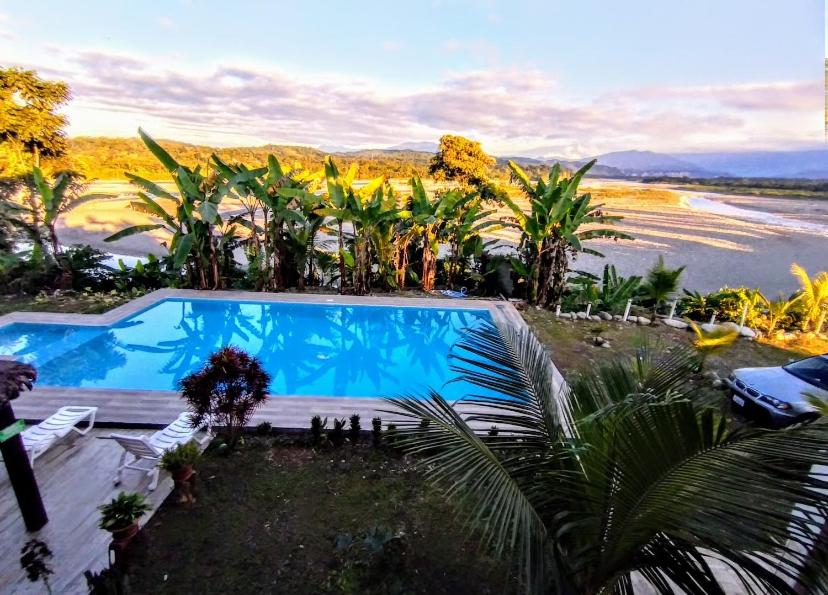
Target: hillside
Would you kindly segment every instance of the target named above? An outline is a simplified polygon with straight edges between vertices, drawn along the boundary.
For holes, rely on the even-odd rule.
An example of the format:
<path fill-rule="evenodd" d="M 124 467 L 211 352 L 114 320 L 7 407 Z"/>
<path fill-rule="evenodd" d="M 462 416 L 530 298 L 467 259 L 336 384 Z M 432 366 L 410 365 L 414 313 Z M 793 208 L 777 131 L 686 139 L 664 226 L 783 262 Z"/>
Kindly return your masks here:
<path fill-rule="evenodd" d="M 152 179 L 166 179 L 166 172 L 139 139 L 92 137 L 78 137 L 69 139 L 67 156 L 62 159 L 61 166 L 78 170 L 89 178 L 102 179 L 123 179 L 126 171 Z M 190 166 L 208 163 L 213 152 L 227 162 L 242 162 L 250 166 L 265 163 L 268 155 L 273 154 L 285 165 L 299 164 L 306 169 L 320 169 L 326 153 L 310 147 L 271 145 L 252 147 L 215 148 L 166 140 L 158 141 L 177 160 Z M 359 165 L 359 177 L 373 177 L 381 175 L 392 177 L 408 177 L 415 172 L 425 175 L 430 154 L 407 151 L 364 151 L 355 153 L 334 154 L 337 164 L 343 169 L 355 162 Z"/>

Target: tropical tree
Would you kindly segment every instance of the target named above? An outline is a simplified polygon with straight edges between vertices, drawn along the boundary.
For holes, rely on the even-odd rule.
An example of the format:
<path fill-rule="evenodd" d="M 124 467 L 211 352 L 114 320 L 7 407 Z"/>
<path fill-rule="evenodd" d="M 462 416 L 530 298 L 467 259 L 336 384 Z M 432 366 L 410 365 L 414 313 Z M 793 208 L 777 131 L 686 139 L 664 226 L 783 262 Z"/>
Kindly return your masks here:
<path fill-rule="evenodd" d="M 178 191 L 177 195 L 169 192 L 156 183 L 136 175 L 126 173 L 127 178 L 140 189 L 137 201 L 130 202 L 130 208 L 156 219 L 158 223 L 136 225 L 128 227 L 108 237 L 103 241 L 112 242 L 135 234 L 164 229 L 171 237 L 166 243 L 175 271 L 186 268 L 189 284 L 200 289 L 221 289 L 224 284 L 222 262 L 232 262 L 232 256 L 227 256 L 226 251 L 232 248 L 237 228 L 234 224 L 225 225 L 219 210 L 221 202 L 239 182 L 239 178 L 226 180 L 216 173 L 204 174 L 200 167 L 191 169 L 179 163 L 147 134 L 139 128 L 139 135 L 148 149 L 163 165 L 171 177 Z M 241 179 L 245 179 L 251 172 L 245 172 Z"/>
<path fill-rule="evenodd" d="M 760 298 L 766 309 L 765 331 L 769 337 L 773 335 L 779 325 L 784 322 L 789 320 L 789 314 L 798 304 L 802 298 L 801 294 L 793 296 L 791 299 L 780 298 L 773 301 L 760 293 Z"/>
<path fill-rule="evenodd" d="M 492 218 L 496 211 L 484 208 L 478 193 L 468 194 L 459 201 L 447 220 L 445 224 L 445 235 L 448 246 L 448 253 L 445 264 L 447 285 L 450 289 L 454 288 L 456 280 L 463 276 L 469 265 L 471 259 L 480 259 L 487 244 L 483 239 L 481 235 L 484 229 L 501 226 L 500 221 Z"/>
<path fill-rule="evenodd" d="M 40 167 L 41 157 L 53 157 L 62 154 L 65 149 L 65 134 L 63 130 L 67 123 L 66 116 L 58 113 L 58 109 L 70 99 L 69 87 L 63 82 L 42 80 L 34 71 L 15 68 L 0 68 L 0 148 L 6 157 L 4 171 L 8 175 L 18 175 L 30 170 L 32 166 Z"/>
<path fill-rule="evenodd" d="M 517 229 L 521 233 L 519 251 L 529 275 L 529 302 L 546 307 L 553 307 L 559 304 L 564 290 L 571 257 L 581 253 L 603 256 L 598 252 L 583 246 L 583 241 L 603 237 L 632 239 L 631 237 L 616 230 L 594 226 L 616 222 L 622 217 L 606 215 L 601 209 L 601 205 L 593 205 L 590 193 L 578 195 L 579 183 L 588 170 L 595 164 L 594 160 L 585 165 L 570 177 L 565 175 L 560 165 L 556 163 L 552 168 L 546 181 L 540 179 L 534 185 L 525 172 L 513 161 L 509 161 L 512 178 L 530 203 L 528 213 L 506 195 L 501 199 L 512 211 L 514 217 L 503 219 L 503 224 Z"/>
<path fill-rule="evenodd" d="M 447 220 L 460 205 L 461 201 L 467 201 L 472 199 L 474 195 L 466 195 L 457 189 L 435 194 L 434 200 L 430 200 L 419 177 L 415 175 L 410 181 L 412 192 L 409 203 L 414 234 L 420 238 L 422 250 L 422 269 L 420 280 L 424 291 L 433 291 L 437 270 L 437 260 L 441 236 Z"/>
<path fill-rule="evenodd" d="M 653 316 L 664 303 L 678 292 L 680 278 L 686 267 L 682 266 L 676 269 L 671 269 L 667 267 L 661 254 L 656 263 L 648 272 L 645 281 L 642 286 L 642 291 L 645 297 L 653 303 Z"/>
<path fill-rule="evenodd" d="M 463 186 L 471 186 L 476 187 L 486 183 L 488 170 L 495 163 L 494 159 L 483 151 L 479 142 L 472 141 L 462 136 L 448 135 L 443 135 L 440 140 L 438 152 L 432 158 L 429 165 L 429 173 L 439 180 L 448 180 L 457 182 Z"/>
<path fill-rule="evenodd" d="M 257 289 L 284 290 L 294 279 L 299 290 L 304 288 L 306 266 L 310 263 L 312 269 L 314 242 L 323 218 L 314 214 L 314 210 L 322 205 L 322 199 L 314 194 L 320 177 L 297 166 L 291 169 L 284 168 L 275 156 L 269 154 L 266 167 L 250 170 L 242 164 L 229 165 L 214 154 L 213 160 L 218 171 L 233 184 L 233 189 L 245 207 L 246 217 L 236 217 L 233 221 L 248 229 L 250 234 L 247 244 L 250 267 L 256 271 Z M 256 215 L 261 217 L 261 226 Z"/>
<path fill-rule="evenodd" d="M 567 387 L 560 385 L 546 350 L 530 331 L 488 325 L 469 330 L 452 352 L 454 372 L 478 389 L 453 406 L 435 391 L 421 398 L 388 398 L 403 421 L 397 423 L 402 449 L 415 454 L 424 474 L 448 495 L 496 553 L 515 562 L 527 592 L 565 595 L 636 592 L 725 594 L 723 579 L 729 572 L 749 593 L 792 594 L 791 582 L 800 581 L 807 592 L 826 592 L 828 568 L 821 566 L 803 574 L 814 551 L 824 555 L 828 544 L 815 541 L 828 511 L 823 492 L 828 486 L 828 419 L 778 430 L 733 427 L 712 408 L 701 406 L 688 379 L 701 358 L 691 347 L 659 353 L 643 345 L 632 359 L 595 366 Z M 510 430 L 493 437 L 486 435 L 492 425 Z"/>
<path fill-rule="evenodd" d="M 803 314 L 801 324 L 802 330 L 806 332 L 812 328 L 818 332 L 819 321 L 823 320 L 828 309 L 828 272 L 820 272 L 812 279 L 804 268 L 794 262 L 791 267 L 791 272 L 800 283 L 801 289 L 799 304 L 803 310 Z"/>
<path fill-rule="evenodd" d="M 369 293 L 371 288 L 372 256 L 375 236 L 380 229 L 403 217 L 410 217 L 411 213 L 399 207 L 397 198 L 392 188 L 383 177 L 375 178 L 357 189 L 351 182 L 354 176 L 350 172 L 344 179 L 339 175 L 332 160 L 328 158 L 326 162 L 326 174 L 328 174 L 328 201 L 331 206 L 315 209 L 316 214 L 336 219 L 340 230 L 344 221 L 352 225 L 352 254 L 347 259 L 344 248 L 344 233 L 340 231 L 340 255 L 343 261 L 353 260 L 353 291 L 358 295 Z"/>
<path fill-rule="evenodd" d="M 43 226 L 45 233 L 35 229 L 34 235 L 40 238 L 44 248 L 48 247 L 56 259 L 61 254 L 62 250 L 57 231 L 57 226 L 62 215 L 86 202 L 107 197 L 101 194 L 83 194 L 88 186 L 82 180 L 81 176 L 74 172 L 60 172 L 52 184 L 48 183 L 39 167 L 34 167 L 32 173 L 35 191 L 27 208 L 31 223 L 36 228 Z"/>

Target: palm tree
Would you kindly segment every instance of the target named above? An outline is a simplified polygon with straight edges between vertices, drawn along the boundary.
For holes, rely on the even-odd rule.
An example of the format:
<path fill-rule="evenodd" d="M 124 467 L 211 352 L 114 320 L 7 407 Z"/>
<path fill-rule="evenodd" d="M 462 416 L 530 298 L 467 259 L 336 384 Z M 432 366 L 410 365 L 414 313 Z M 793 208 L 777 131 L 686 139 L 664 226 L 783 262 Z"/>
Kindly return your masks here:
<path fill-rule="evenodd" d="M 556 383 L 556 373 L 545 349 L 530 331 L 489 325 L 469 330 L 452 352 L 453 368 L 460 378 L 483 389 L 453 405 L 434 391 L 422 398 L 388 398 L 404 421 L 398 423 L 404 450 L 415 455 L 426 476 L 443 490 L 496 553 L 515 562 L 527 592 L 565 595 L 611 593 L 626 595 L 650 589 L 658 593 L 725 594 L 722 578 L 727 571 L 751 593 L 793 593 L 791 583 L 800 579 L 814 594 L 828 588 L 828 569 L 821 567 L 800 578 L 814 549 L 823 554 L 827 544 L 813 545 L 828 511 L 823 491 L 828 487 L 828 419 L 779 430 L 733 428 L 711 408 L 700 406 L 687 379 L 701 359 L 691 347 L 658 353 L 643 345 L 631 361 L 618 361 L 593 368 L 567 388 Z M 486 436 L 492 424 L 502 429 L 497 437 Z"/>
<path fill-rule="evenodd" d="M 642 290 L 645 296 L 653 302 L 653 318 L 657 314 L 659 307 L 669 299 L 672 295 L 677 294 L 680 277 L 686 267 L 682 266 L 676 269 L 671 269 L 667 268 L 664 262 L 663 256 L 659 256 L 655 265 L 648 271 L 646 279 L 642 286 Z"/>
<path fill-rule="evenodd" d="M 816 331 L 821 330 L 817 328 L 821 316 L 824 320 L 825 313 L 828 309 L 828 272 L 820 272 L 812 280 L 805 269 L 794 262 L 791 267 L 791 272 L 799 281 L 801 288 L 801 298 L 800 303 L 804 310 L 802 321 L 802 329 L 805 333 L 813 326 Z"/>
<path fill-rule="evenodd" d="M 802 295 L 797 295 L 788 300 L 782 299 L 771 300 L 760 293 L 758 297 L 763 303 L 767 311 L 765 328 L 767 336 L 771 338 L 778 325 L 787 318 L 790 310 L 796 306 L 802 298 Z"/>
<path fill-rule="evenodd" d="M 599 252 L 583 247 L 582 243 L 587 240 L 603 237 L 631 239 L 629 235 L 610 229 L 593 226 L 613 223 L 622 217 L 605 215 L 599 205 L 592 205 L 590 193 L 578 195 L 578 186 L 585 173 L 597 162 L 593 159 L 570 177 L 564 175 L 560 164 L 555 163 L 550 172 L 547 181 L 539 180 L 533 185 L 527 174 L 514 161 L 509 161 L 512 178 L 529 201 L 529 212 L 524 212 L 522 208 L 505 195 L 501 199 L 511 210 L 514 216 L 502 222 L 519 230 L 521 235 L 519 252 L 524 256 L 524 264 L 530 273 L 528 302 L 551 308 L 558 304 L 565 288 L 567 274 L 569 270 L 569 256 L 580 252 L 601 256 Z"/>

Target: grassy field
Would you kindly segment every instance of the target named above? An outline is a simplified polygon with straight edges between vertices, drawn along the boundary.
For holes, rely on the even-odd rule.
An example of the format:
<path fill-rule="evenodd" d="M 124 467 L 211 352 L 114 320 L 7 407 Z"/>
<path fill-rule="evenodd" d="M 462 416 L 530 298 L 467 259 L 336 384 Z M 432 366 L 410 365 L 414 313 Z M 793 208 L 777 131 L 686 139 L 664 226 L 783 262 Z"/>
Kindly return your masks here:
<path fill-rule="evenodd" d="M 198 466 L 197 501 L 193 506 L 177 505 L 169 498 L 132 547 L 131 585 L 134 593 L 287 593 L 291 594 L 358 593 L 498 594 L 511 592 L 507 569 L 481 552 L 476 541 L 459 523 L 454 512 L 398 455 L 366 445 L 346 446 L 338 449 L 283 445 L 278 439 L 254 437 L 229 456 L 209 453 Z M 371 555 L 362 544 L 365 534 L 375 528 L 398 537 Z M 356 541 L 350 548 L 342 548 L 349 535 Z"/>

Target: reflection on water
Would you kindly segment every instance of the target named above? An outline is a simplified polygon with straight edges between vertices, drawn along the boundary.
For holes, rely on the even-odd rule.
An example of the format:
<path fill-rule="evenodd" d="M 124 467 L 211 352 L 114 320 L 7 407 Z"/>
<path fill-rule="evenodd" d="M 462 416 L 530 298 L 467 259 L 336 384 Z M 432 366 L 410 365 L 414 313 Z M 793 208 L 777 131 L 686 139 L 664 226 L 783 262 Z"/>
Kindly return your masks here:
<path fill-rule="evenodd" d="M 448 354 L 463 329 L 492 319 L 486 310 L 474 310 L 230 302 L 211 300 L 166 300 L 112 327 L 82 327 L 62 325 L 15 324 L 0 330 L 0 354 L 15 355 L 38 366 L 40 385 L 162 390 L 173 390 L 184 376 L 200 367 L 211 353 L 223 345 L 235 345 L 260 358 L 272 377 L 271 392 L 275 395 L 304 395 L 372 397 L 424 391 L 428 386 L 438 389 L 453 377 L 448 365 Z M 451 383 L 441 390 L 447 398 L 459 398 L 469 391 L 462 383 Z"/>

